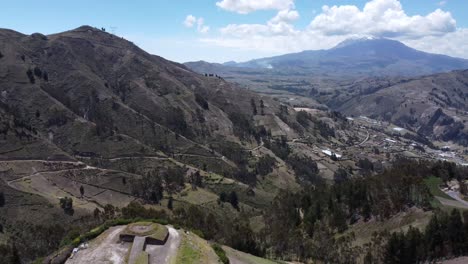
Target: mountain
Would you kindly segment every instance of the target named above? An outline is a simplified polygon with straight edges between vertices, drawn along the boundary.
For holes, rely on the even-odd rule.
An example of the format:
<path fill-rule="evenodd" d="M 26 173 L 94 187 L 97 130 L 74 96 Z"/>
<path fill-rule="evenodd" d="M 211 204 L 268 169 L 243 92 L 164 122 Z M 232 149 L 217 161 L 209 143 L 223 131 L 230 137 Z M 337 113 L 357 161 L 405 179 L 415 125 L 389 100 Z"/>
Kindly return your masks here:
<path fill-rule="evenodd" d="M 409 47 L 400 42 L 393 40 L 381 38 L 361 38 L 359 39 L 349 39 L 328 50 L 316 50 L 306 51 L 267 58 L 262 58 L 240 63 L 235 63 L 231 62 L 224 65 L 231 67 L 251 68 L 285 74 L 324 74 L 334 76 L 411 76 L 428 74 L 468 68 L 468 60 L 423 52 Z M 199 72 L 203 69 L 192 63 L 186 65 Z"/>
<path fill-rule="evenodd" d="M 255 182 L 257 174 L 247 174 L 247 159 L 260 159 L 249 155 L 249 150 L 258 146 L 260 139 L 268 134 L 275 137 L 298 138 L 298 131 L 284 122 L 301 127 L 295 120 L 295 110 L 271 99 L 240 88 L 217 77 L 204 77 L 181 65 L 147 53 L 128 41 L 87 25 L 65 32 L 46 36 L 38 33 L 27 35 L 7 29 L 0 29 L 0 253 L 5 237 L 11 236 L 25 263 L 39 256 L 44 256 L 57 247 L 66 234 L 80 222 L 84 228 L 97 223 L 88 217 L 96 210 L 103 211 L 107 204 L 117 207 L 123 207 L 134 201 L 152 200 L 155 205 L 174 193 L 194 193 L 197 189 L 185 188 L 185 184 L 195 183 L 195 175 L 200 186 L 202 177 L 206 177 L 200 196 L 216 205 L 217 194 L 208 186 L 222 185 L 237 189 L 239 196 L 258 204 L 266 203 L 278 189 L 296 185 L 294 174 L 282 169 L 274 173 L 281 174 L 282 185 L 276 184 L 267 191 L 253 188 L 243 182 Z M 178 195 L 179 204 L 201 203 L 199 199 Z M 290 113 L 280 119 L 277 115 L 282 110 Z M 27 241 L 38 241 L 33 251 Z M 255 198 L 244 194 L 248 189 L 256 194 Z M 253 111 L 253 103 L 258 107 L 258 114 Z M 243 206 L 245 199 L 240 197 L 239 206 Z M 235 209 L 230 215 L 239 213 Z"/>
<path fill-rule="evenodd" d="M 449 175 L 442 180 L 463 179 L 468 174 L 453 164 L 425 163 L 411 160 L 440 158 L 440 152 L 426 138 L 409 128 L 396 134 L 392 124 L 362 117 L 350 118 L 319 105 L 315 108 L 300 106 L 312 100 L 298 102 L 288 95 L 283 98 L 260 95 L 231 82 L 214 71 L 201 75 L 180 64 L 149 54 L 125 39 L 89 26 L 83 26 L 76 29 L 52 35 L 35 34 L 27 35 L 7 29 L 0 29 L 0 263 L 62 263 L 79 243 L 93 239 L 107 228 L 145 219 L 182 228 L 200 237 L 232 247 L 243 252 L 205 248 L 200 254 L 201 259 L 208 254 L 234 258 L 233 262 L 256 263 L 264 261 L 241 252 L 276 259 L 310 262 L 320 260 L 336 263 L 364 257 L 361 248 L 353 244 L 371 242 L 368 229 L 378 232 L 384 229 L 398 231 L 402 223 L 411 224 L 415 218 L 423 224 L 429 221 L 431 205 L 442 207 L 428 191 L 425 182 L 426 175 Z M 284 81 L 257 79 L 261 69 L 230 67 L 251 75 L 256 84 L 270 85 L 271 90 L 299 94 L 306 89 L 313 95 L 337 99 L 357 91 L 335 91 L 329 79 L 324 80 L 314 93 L 308 81 L 284 76 Z M 180 251 L 196 260 L 201 244 L 194 244 L 196 237 L 188 236 Z M 382 78 L 370 84 L 386 83 L 380 89 L 401 82 L 402 78 Z M 463 163 L 463 149 L 453 151 L 447 160 Z M 122 245 L 107 237 L 90 243 L 102 241 L 119 250 Z M 466 208 L 462 202 L 441 200 L 446 204 Z M 344 80 L 343 85 L 361 85 L 360 80 Z M 446 122 L 439 110 L 437 115 L 436 126 Z M 434 88 L 441 89 L 447 81 L 442 77 Z M 388 226 L 380 225 L 380 219 L 396 224 Z M 448 94 L 465 92 L 459 86 Z M 385 252 L 382 248 L 368 248 L 373 252 Z M 463 102 L 452 99 L 451 107 Z M 98 246 L 97 253 L 109 253 Z M 454 78 L 463 84 L 464 79 L 459 76 Z M 347 237 L 347 230 L 355 234 Z"/>
<path fill-rule="evenodd" d="M 350 99 L 339 102 L 332 102 L 332 107 L 348 115 L 356 116 L 363 115 L 391 122 L 403 127 L 409 128 L 434 140 L 449 141 L 468 146 L 468 128 L 466 124 L 468 120 L 468 70 L 437 74 L 391 82 L 380 86 L 374 85 L 374 89 L 363 89 L 358 87 L 362 86 L 358 81 L 352 89 L 362 91 L 354 95 Z M 360 83 L 366 83 L 366 79 Z"/>

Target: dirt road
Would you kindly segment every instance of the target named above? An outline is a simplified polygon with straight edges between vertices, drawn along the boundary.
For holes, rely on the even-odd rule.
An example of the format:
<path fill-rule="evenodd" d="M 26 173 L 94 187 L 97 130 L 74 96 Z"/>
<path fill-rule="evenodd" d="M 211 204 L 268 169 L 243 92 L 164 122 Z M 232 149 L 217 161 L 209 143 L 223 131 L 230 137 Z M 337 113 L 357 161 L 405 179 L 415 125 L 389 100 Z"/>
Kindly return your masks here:
<path fill-rule="evenodd" d="M 170 264 L 172 259 L 175 259 L 179 245 L 181 241 L 181 237 L 178 231 L 172 227 L 167 226 L 169 232 L 169 236 L 167 241 L 165 245 L 146 245 L 146 252 L 148 252 L 150 256 L 150 264 Z"/>
<path fill-rule="evenodd" d="M 457 192 L 452 191 L 448 191 L 445 193 L 462 204 L 467 208 L 468 208 L 468 202 L 462 199 Z"/>

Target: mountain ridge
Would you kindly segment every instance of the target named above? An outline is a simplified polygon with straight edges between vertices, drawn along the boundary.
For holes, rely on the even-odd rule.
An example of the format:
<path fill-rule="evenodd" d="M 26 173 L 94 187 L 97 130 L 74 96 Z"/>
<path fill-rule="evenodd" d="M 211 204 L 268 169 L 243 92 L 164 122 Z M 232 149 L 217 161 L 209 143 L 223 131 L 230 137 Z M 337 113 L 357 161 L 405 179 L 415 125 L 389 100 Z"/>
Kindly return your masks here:
<path fill-rule="evenodd" d="M 365 75 L 370 76 L 412 76 L 436 73 L 468 68 L 468 60 L 440 54 L 433 54 L 417 50 L 406 45 L 398 41 L 384 38 L 360 38 L 358 39 L 348 39 L 329 49 L 323 50 L 307 50 L 296 53 L 285 54 L 277 56 L 255 59 L 249 61 L 237 63 L 230 62 L 222 65 L 225 66 L 252 69 L 268 72 L 282 72 L 290 74 L 300 73 L 307 74 L 317 74 L 359 76 Z M 194 62 L 189 62 L 184 64 L 196 71 L 199 72 L 203 67 Z M 212 64 L 213 70 L 228 72 L 234 70 L 231 68 L 225 69 L 217 64 Z"/>

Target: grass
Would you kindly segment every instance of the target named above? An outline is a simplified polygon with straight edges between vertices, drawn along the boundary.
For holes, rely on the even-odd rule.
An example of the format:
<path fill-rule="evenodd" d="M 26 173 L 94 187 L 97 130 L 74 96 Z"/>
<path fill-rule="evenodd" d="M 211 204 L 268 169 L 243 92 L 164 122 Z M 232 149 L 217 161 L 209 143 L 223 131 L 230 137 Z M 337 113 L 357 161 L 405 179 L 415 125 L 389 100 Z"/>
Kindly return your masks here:
<path fill-rule="evenodd" d="M 148 264 L 149 262 L 149 254 L 147 252 L 143 251 L 142 251 L 136 260 L 135 264 Z"/>
<path fill-rule="evenodd" d="M 182 238 L 175 260 L 174 264 L 188 264 L 211 263 L 218 263 L 219 258 L 218 257 L 213 249 L 207 241 L 199 237 L 192 232 L 187 233 L 181 232 Z"/>
<path fill-rule="evenodd" d="M 198 188 L 194 190 L 193 191 L 190 185 L 187 185 L 183 192 L 182 190 L 183 195 L 181 194 L 177 199 L 193 204 L 198 205 L 200 205 L 212 202 L 216 202 L 218 198 L 219 197 L 215 194 L 211 192 L 201 188 Z"/>
<path fill-rule="evenodd" d="M 422 210 L 418 209 L 412 209 L 406 212 L 402 212 L 395 215 L 385 221 L 380 221 L 373 219 L 367 222 L 359 222 L 355 224 L 349 226 L 349 229 L 343 234 L 348 235 L 354 232 L 355 240 L 354 245 L 362 246 L 362 245 L 371 241 L 372 236 L 374 232 L 381 232 L 385 230 L 392 232 L 402 231 L 402 230 L 406 231 L 410 226 L 421 229 L 425 227 L 429 221 L 433 213 L 429 211 L 426 212 Z"/>
<path fill-rule="evenodd" d="M 181 241 L 177 255 L 176 262 L 174 263 L 181 264 L 187 264 L 198 263 L 201 258 L 201 253 L 199 249 L 195 247 L 189 239 L 185 238 Z"/>
<path fill-rule="evenodd" d="M 428 187 L 430 192 L 433 196 L 436 196 L 452 200 L 454 199 L 448 195 L 442 191 L 441 191 L 439 186 L 442 184 L 442 180 L 439 178 L 432 176 L 430 177 L 425 179 L 425 183 Z"/>
<path fill-rule="evenodd" d="M 135 222 L 137 223 L 132 223 L 128 225 L 122 233 L 126 234 L 142 236 L 148 236 L 155 239 L 161 240 L 161 241 L 165 239 L 168 233 L 168 229 L 164 226 L 156 223 L 150 222 Z M 151 227 L 150 228 L 150 229 L 144 232 L 135 232 L 135 231 L 131 229 L 139 226 Z"/>

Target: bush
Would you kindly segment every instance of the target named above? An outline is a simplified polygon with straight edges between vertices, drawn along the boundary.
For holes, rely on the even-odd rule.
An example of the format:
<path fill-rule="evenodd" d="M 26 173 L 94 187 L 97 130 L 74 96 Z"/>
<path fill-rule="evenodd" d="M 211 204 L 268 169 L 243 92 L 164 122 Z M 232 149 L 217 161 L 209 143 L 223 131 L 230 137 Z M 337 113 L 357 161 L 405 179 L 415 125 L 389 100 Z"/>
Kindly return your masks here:
<path fill-rule="evenodd" d="M 34 84 L 35 82 L 34 74 L 33 73 L 31 69 L 28 69 L 26 73 L 28 77 L 31 84 Z"/>
<path fill-rule="evenodd" d="M 310 157 L 294 155 L 287 158 L 287 163 L 294 171 L 297 179 L 301 182 L 316 183 L 321 181 L 321 177 L 318 175 L 319 173 L 318 167 L 316 162 L 311 159 Z"/>
<path fill-rule="evenodd" d="M 257 163 L 256 166 L 257 173 L 263 176 L 268 174 L 273 171 L 273 168 L 277 160 L 269 155 L 264 155 L 266 156 L 262 156 Z"/>
<path fill-rule="evenodd" d="M 42 76 L 42 70 L 38 67 L 36 66 L 34 69 L 34 75 L 38 77 L 39 78 L 43 77 Z"/>
<path fill-rule="evenodd" d="M 195 100 L 203 109 L 208 110 L 209 110 L 209 105 L 208 103 L 203 96 L 198 93 L 195 93 Z"/>
<path fill-rule="evenodd" d="M 62 209 L 63 209 L 65 213 L 69 215 L 73 215 L 74 213 L 73 205 L 73 201 L 72 198 L 68 197 L 63 197 L 65 198 L 60 198 L 60 205 Z"/>
<path fill-rule="evenodd" d="M 296 116 L 296 121 L 304 127 L 308 127 L 309 125 L 310 118 L 309 114 L 305 111 L 299 111 Z"/>
<path fill-rule="evenodd" d="M 220 260 L 223 264 L 229 264 L 230 262 L 227 256 L 226 257 L 226 253 L 222 247 L 217 244 L 212 244 L 212 247 L 215 252 L 218 256 Z"/>

